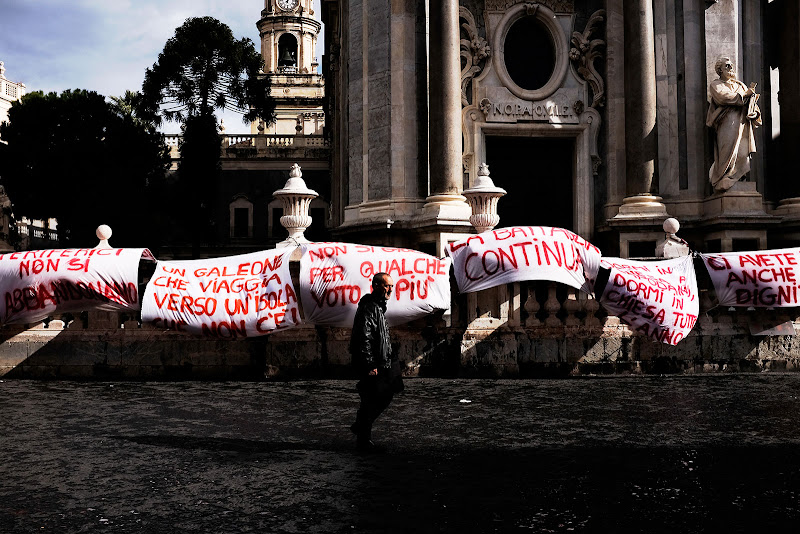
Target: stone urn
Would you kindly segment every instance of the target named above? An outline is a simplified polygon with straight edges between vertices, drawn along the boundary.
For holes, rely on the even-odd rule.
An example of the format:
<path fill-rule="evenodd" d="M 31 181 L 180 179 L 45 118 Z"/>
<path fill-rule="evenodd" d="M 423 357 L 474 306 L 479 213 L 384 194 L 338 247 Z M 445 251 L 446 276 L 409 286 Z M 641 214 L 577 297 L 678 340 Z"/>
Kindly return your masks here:
<path fill-rule="evenodd" d="M 286 228 L 289 234 L 288 238 L 277 245 L 277 248 L 297 245 L 310 242 L 304 236 L 305 230 L 311 225 L 312 219 L 309 214 L 310 204 L 313 199 L 319 196 L 318 193 L 308 188 L 303 180 L 300 166 L 295 163 L 290 170 L 290 177 L 283 188 L 274 192 L 273 196 L 281 201 L 284 215 L 280 219 L 281 225 Z"/>
<path fill-rule="evenodd" d="M 479 168 L 477 178 L 472 188 L 465 190 L 462 194 L 467 200 L 472 212 L 469 220 L 478 233 L 480 233 L 491 230 L 499 223 L 500 218 L 497 210 L 498 200 L 507 193 L 505 190 L 495 186 L 490 176 L 488 165 L 486 163 L 482 163 Z"/>

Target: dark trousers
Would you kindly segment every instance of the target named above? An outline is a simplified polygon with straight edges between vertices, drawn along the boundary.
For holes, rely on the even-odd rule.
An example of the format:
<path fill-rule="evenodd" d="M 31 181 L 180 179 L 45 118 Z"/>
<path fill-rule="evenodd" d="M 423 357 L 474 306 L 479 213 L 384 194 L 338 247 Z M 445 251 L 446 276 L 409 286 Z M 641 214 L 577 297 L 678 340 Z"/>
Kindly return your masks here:
<path fill-rule="evenodd" d="M 360 397 L 360 406 L 358 410 L 354 428 L 359 440 L 370 440 L 372 427 L 375 421 L 390 404 L 396 391 L 402 390 L 402 378 L 394 376 L 388 369 L 386 373 L 382 372 L 377 376 L 366 376 L 358 382 L 357 387 Z"/>

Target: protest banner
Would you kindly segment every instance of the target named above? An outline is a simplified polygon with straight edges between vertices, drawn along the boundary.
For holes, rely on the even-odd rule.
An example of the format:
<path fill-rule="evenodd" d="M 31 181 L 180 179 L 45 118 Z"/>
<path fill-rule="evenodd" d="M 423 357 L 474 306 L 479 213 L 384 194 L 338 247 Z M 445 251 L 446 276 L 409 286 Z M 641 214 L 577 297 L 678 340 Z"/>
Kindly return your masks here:
<path fill-rule="evenodd" d="M 220 258 L 180 261 L 158 262 L 155 272 L 146 287 L 142 310 L 142 320 L 162 329 L 187 332 L 222 339 L 234 339 L 258 336 L 289 328 L 301 323 L 296 294 L 290 275 L 289 264 L 290 249 L 273 250 Z"/>
<path fill-rule="evenodd" d="M 445 252 L 453 259 L 455 275 L 460 293 L 473 292 L 513 282 L 528 280 L 549 280 L 562 283 L 591 293 L 599 269 L 601 254 L 599 249 L 573 232 L 560 228 L 537 226 L 525 226 L 495 229 L 449 244 Z"/>
<path fill-rule="evenodd" d="M 644 262 L 617 258 L 603 258 L 602 267 L 610 269 L 609 279 L 603 292 L 600 301 L 609 313 L 616 316 L 637 333 L 659 342 L 674 345 L 687 336 L 696 323 L 699 311 L 699 302 L 695 272 L 692 258 L 688 256 L 668 260 Z"/>
<path fill-rule="evenodd" d="M 720 306 L 769 307 L 793 307 L 800 306 L 798 299 L 798 280 L 800 273 L 800 249 L 793 248 L 748 252 L 701 254 L 715 289 Z"/>
<path fill-rule="evenodd" d="M 422 317 L 435 311 L 448 309 L 450 304 L 449 259 L 441 259 L 410 249 L 341 243 L 316 243 L 303 246 L 300 269 L 300 295 L 306 321 L 318 325 L 352 327 L 359 299 L 371 291 L 371 280 L 376 273 L 385 272 L 393 278 L 395 285 L 393 294 L 387 305 L 386 317 L 390 325 L 397 325 Z"/>
<path fill-rule="evenodd" d="M 63 249 L 28 251 L 0 254 L 0 290 L 3 294 L 0 315 L 4 324 L 36 322 L 54 314 L 98 309 L 112 311 L 139 311 L 138 272 L 140 258 L 153 259 L 149 249 L 134 249 Z"/>

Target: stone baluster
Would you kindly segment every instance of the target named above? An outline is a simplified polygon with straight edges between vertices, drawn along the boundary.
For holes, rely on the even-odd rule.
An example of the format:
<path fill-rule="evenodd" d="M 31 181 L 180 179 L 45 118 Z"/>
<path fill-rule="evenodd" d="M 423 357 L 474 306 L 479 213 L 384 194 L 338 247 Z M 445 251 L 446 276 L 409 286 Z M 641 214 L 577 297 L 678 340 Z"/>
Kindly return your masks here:
<path fill-rule="evenodd" d="M 698 322 L 702 330 L 713 327 L 714 320 L 708 312 L 713 308 L 714 304 L 709 291 L 708 290 L 700 291 L 700 309 Z"/>
<path fill-rule="evenodd" d="M 536 288 L 534 283 L 529 283 L 527 291 L 528 293 L 527 299 L 524 305 L 525 310 L 528 315 L 525 323 L 526 327 L 537 327 L 541 325 L 541 322 L 536 315 L 539 311 L 541 307 L 536 297 Z"/>
<path fill-rule="evenodd" d="M 581 305 L 578 301 L 578 290 L 571 288 L 568 291 L 567 297 L 563 305 L 564 308 L 567 313 L 567 316 L 564 321 L 567 326 L 580 326 L 580 321 L 575 314 L 581 309 Z"/>
<path fill-rule="evenodd" d="M 561 303 L 558 301 L 556 291 L 556 283 L 552 282 L 548 285 L 548 297 L 544 305 L 545 309 L 548 313 L 548 315 L 545 320 L 546 327 L 557 327 L 562 325 L 561 320 L 556 315 L 561 309 Z"/>
<path fill-rule="evenodd" d="M 311 225 L 312 219 L 309 214 L 310 202 L 319 195 L 316 192 L 308 188 L 302 178 L 302 173 L 299 165 L 295 163 L 290 169 L 290 177 L 283 189 L 274 192 L 273 196 L 281 200 L 284 214 L 280 219 L 281 225 L 285 227 L 289 233 L 288 238 L 277 244 L 275 248 L 294 246 L 309 242 L 304 235 L 305 230 Z"/>
<path fill-rule="evenodd" d="M 579 295 L 583 305 L 583 308 L 586 313 L 584 321 L 585 326 L 594 328 L 601 326 L 601 321 L 596 317 L 596 313 L 600 310 L 600 303 L 591 295 L 581 292 Z"/>
<path fill-rule="evenodd" d="M 728 307 L 727 311 L 720 309 L 721 313 L 718 314 L 716 318 L 716 322 L 720 324 L 729 325 L 733 324 L 735 321 L 735 315 L 737 308 L 733 307 Z"/>

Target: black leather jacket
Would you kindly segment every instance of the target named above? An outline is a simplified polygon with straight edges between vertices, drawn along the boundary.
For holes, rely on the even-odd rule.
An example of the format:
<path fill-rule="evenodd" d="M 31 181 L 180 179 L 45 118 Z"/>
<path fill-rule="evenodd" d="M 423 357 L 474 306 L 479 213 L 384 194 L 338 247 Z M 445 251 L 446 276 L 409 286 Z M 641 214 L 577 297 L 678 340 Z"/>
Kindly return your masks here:
<path fill-rule="evenodd" d="M 392 369 L 392 355 L 388 324 L 385 317 L 386 302 L 371 292 L 360 299 L 354 322 L 350 342 L 350 349 L 354 366 L 359 370 L 368 371 L 374 369 Z"/>

